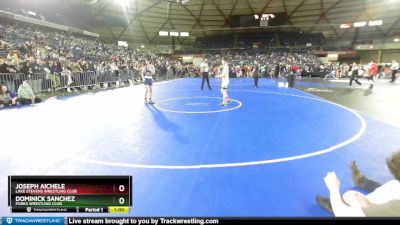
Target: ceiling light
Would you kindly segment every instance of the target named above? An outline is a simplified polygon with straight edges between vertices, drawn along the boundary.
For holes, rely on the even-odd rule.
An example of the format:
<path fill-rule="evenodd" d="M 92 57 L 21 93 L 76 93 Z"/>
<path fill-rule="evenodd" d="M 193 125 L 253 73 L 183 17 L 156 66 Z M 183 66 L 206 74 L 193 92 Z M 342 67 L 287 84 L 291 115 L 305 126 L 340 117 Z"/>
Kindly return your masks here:
<path fill-rule="evenodd" d="M 353 23 L 354 27 L 363 27 L 367 25 L 367 22 L 365 21 L 359 21 L 361 22 L 357 22 Z"/>
<path fill-rule="evenodd" d="M 352 24 L 350 23 L 344 23 L 346 24 L 341 24 L 340 27 L 342 29 L 348 29 L 352 27 Z"/>
<path fill-rule="evenodd" d="M 167 31 L 159 31 L 159 36 L 168 36 L 169 32 Z"/>
<path fill-rule="evenodd" d="M 377 20 L 373 21 L 369 21 L 368 26 L 373 26 L 382 25 L 383 23 L 383 21 L 381 20 Z"/>
<path fill-rule="evenodd" d="M 177 37 L 179 36 L 179 32 L 169 32 L 170 36 Z"/>

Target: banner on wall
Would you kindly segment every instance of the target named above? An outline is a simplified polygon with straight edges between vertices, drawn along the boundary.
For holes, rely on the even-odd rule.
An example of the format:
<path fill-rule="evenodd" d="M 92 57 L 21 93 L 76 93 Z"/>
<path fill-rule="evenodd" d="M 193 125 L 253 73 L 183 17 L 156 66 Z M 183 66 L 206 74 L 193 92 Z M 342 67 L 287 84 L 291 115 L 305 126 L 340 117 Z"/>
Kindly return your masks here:
<path fill-rule="evenodd" d="M 338 61 L 338 56 L 340 55 L 336 54 L 329 54 L 328 53 L 327 58 L 329 62 L 334 62 Z"/>
<path fill-rule="evenodd" d="M 370 50 L 374 49 L 374 46 L 372 45 L 357 45 L 356 48 L 356 50 Z"/>

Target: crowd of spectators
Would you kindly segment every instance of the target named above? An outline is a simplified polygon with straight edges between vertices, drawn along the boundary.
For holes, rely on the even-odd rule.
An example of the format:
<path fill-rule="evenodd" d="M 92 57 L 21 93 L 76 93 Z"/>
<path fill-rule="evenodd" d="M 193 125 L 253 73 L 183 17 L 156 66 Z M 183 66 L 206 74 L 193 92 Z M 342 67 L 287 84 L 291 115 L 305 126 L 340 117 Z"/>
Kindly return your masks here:
<path fill-rule="evenodd" d="M 159 76 L 165 75 L 168 71 L 177 77 L 194 76 L 200 75 L 198 66 L 182 63 L 177 60 L 145 53 L 137 49 L 133 49 L 119 46 L 113 43 L 108 43 L 96 38 L 85 36 L 72 35 L 68 33 L 12 21 L 3 20 L 0 24 L 0 73 L 19 74 L 26 74 L 45 73 L 48 80 L 54 75 L 65 75 L 66 86 L 73 84 L 75 79 L 71 78 L 71 72 L 79 72 L 94 71 L 99 72 L 108 71 L 112 71 L 117 74 L 121 70 L 128 70 L 139 71 L 146 59 L 151 61 L 155 66 Z M 299 64 L 307 68 L 318 61 L 315 57 L 310 54 L 304 53 L 293 53 L 283 52 L 252 54 L 248 54 L 245 52 L 237 52 L 230 51 L 222 53 L 227 55 L 231 59 L 232 70 L 237 70 L 236 66 L 240 65 L 244 70 L 255 63 L 262 64 L 266 74 L 272 71 L 272 67 L 279 65 L 280 72 L 284 72 L 287 68 L 293 64 Z M 22 79 L 14 78 L 18 82 L 12 82 L 7 84 L 12 91 L 16 91 L 22 82 Z M 209 53 L 207 56 L 211 61 L 220 62 L 220 54 Z M 216 64 L 214 70 L 218 69 Z M 244 72 L 246 77 L 248 72 Z"/>
<path fill-rule="evenodd" d="M 129 48 L 112 43 L 106 42 L 98 38 L 75 34 L 5 19 L 0 22 L 0 78 L 0 84 L 7 87 L 8 92 L 16 94 L 24 81 L 28 81 L 34 93 L 45 91 L 52 91 L 51 88 L 57 87 L 70 91 L 74 88 L 78 89 L 79 83 L 86 78 L 85 85 L 90 88 L 94 87 L 94 77 L 98 78 L 97 82 L 106 73 L 115 78 L 122 74 L 127 74 L 123 71 L 132 71 L 139 76 L 135 77 L 139 79 L 141 72 L 146 60 L 151 62 L 155 67 L 157 76 L 186 77 L 195 77 L 200 75 L 200 69 L 198 65 L 184 63 L 177 59 L 147 53 L 139 49 Z M 255 49 L 244 48 L 219 50 L 204 50 L 204 57 L 208 59 L 211 77 L 219 74 L 221 58 L 225 56 L 229 61 L 231 77 L 252 77 L 256 67 L 261 77 L 280 77 L 291 73 L 303 76 L 309 76 L 315 72 L 323 73 L 328 77 L 339 78 L 348 76 L 352 66 L 345 63 L 341 64 L 335 63 L 321 63 L 313 52 L 306 48 L 281 48 Z M 112 85 L 119 86 L 122 79 L 118 78 L 107 84 L 107 78 L 100 82 L 103 88 Z M 271 34 L 265 41 L 271 44 L 276 42 Z M 80 74 L 90 72 L 84 79 Z M 383 74 L 386 68 L 382 67 L 379 74 Z M 35 99 L 35 96 L 31 96 L 27 99 Z M 43 76 L 34 76 L 37 74 L 43 74 Z M 122 81 L 128 82 L 128 79 Z"/>
<path fill-rule="evenodd" d="M 0 74 L 0 84 L 8 88 L 8 92 L 16 94 L 21 84 L 22 85 L 24 80 L 29 80 L 35 93 L 46 90 L 50 87 L 64 87 L 68 91 L 88 77 L 86 84 L 92 84 L 93 76 L 100 76 L 107 72 L 111 72 L 111 76 L 115 77 L 121 74 L 125 71 L 133 71 L 139 73 L 146 60 L 150 61 L 157 67 L 159 76 L 165 75 L 168 69 L 175 72 L 178 67 L 180 74 L 182 69 L 177 61 L 164 57 L 154 55 L 135 49 L 119 46 L 115 43 L 108 43 L 94 37 L 74 35 L 61 31 L 8 20 L 5 19 L 0 22 Z M 90 72 L 85 78 L 80 74 Z M 119 86 L 119 81 L 114 83 L 114 85 Z"/>
<path fill-rule="evenodd" d="M 215 62 L 219 62 L 222 55 L 226 55 L 229 61 L 231 74 L 236 77 L 252 77 L 255 68 L 258 68 L 258 73 L 263 77 L 275 77 L 284 76 L 291 73 L 307 76 L 305 73 L 309 74 L 319 68 L 320 63 L 317 57 L 311 51 L 301 50 L 296 51 L 285 49 L 269 51 L 252 51 L 250 52 L 246 50 L 210 52 L 206 56 L 211 64 L 211 71 L 212 75 L 218 71 L 213 68 L 218 68 L 218 64 Z"/>
<path fill-rule="evenodd" d="M 8 89 L 2 94 L 8 104 L 0 104 L 0 107 L 8 105 L 9 98 L 5 96 L 10 94 L 17 96 L 17 92 L 24 82 L 29 80 L 29 84 L 35 93 L 45 91 L 52 91 L 51 88 L 60 87 L 68 91 L 83 84 L 89 87 L 93 87 L 95 77 L 99 79 L 109 75 L 114 79 L 102 79 L 109 81 L 116 81 L 111 84 L 119 87 L 121 78 L 115 78 L 130 71 L 134 74 L 138 74 L 140 80 L 140 72 L 146 60 L 151 61 L 156 67 L 158 72 L 157 76 L 166 76 L 168 71 L 180 75 L 188 71 L 180 63 L 172 59 L 151 54 L 135 49 L 119 46 L 117 44 L 105 42 L 97 38 L 86 36 L 73 35 L 69 33 L 61 31 L 3 19 L 0 23 L 0 84 Z M 109 86 L 107 82 L 102 82 L 103 87 Z M 127 79 L 123 81 L 132 81 Z M 136 78 L 132 76 L 129 78 Z"/>
<path fill-rule="evenodd" d="M 38 64 L 43 63 L 52 72 L 60 72 L 68 67 L 73 71 L 95 71 L 99 66 L 110 70 L 113 65 L 123 69 L 129 68 L 130 69 L 138 68 L 140 62 L 144 61 L 144 59 L 149 59 L 158 64 L 168 63 L 165 59 L 161 60 L 161 58 L 154 55 L 141 52 L 135 49 L 131 49 L 111 43 L 104 42 L 99 39 L 86 36 L 71 35 L 67 33 L 18 23 L 0 23 L 0 56 L 4 58 L 13 68 L 6 68 L 6 70 L 0 72 L 20 72 L 23 66 L 22 63 L 27 62 L 32 59 Z"/>

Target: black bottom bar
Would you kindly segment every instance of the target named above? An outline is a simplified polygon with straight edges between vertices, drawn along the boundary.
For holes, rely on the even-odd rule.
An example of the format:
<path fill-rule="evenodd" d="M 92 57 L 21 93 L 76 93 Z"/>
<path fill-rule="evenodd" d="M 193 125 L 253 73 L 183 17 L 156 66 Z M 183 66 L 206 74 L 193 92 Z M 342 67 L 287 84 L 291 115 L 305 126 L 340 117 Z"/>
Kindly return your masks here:
<path fill-rule="evenodd" d="M 298 225 L 302 223 L 309 225 L 321 225 L 341 224 L 349 222 L 353 225 L 356 224 L 376 224 L 381 222 L 392 224 L 399 224 L 400 218 L 327 218 L 216 218 L 192 217 L 194 218 L 180 217 L 141 217 L 143 218 L 135 217 L 67 217 L 66 221 L 66 225 L 96 224 L 109 225 L 137 225 L 141 224 L 150 225 L 203 225 L 238 224 L 263 224 L 276 225 L 274 224 L 283 225 Z"/>

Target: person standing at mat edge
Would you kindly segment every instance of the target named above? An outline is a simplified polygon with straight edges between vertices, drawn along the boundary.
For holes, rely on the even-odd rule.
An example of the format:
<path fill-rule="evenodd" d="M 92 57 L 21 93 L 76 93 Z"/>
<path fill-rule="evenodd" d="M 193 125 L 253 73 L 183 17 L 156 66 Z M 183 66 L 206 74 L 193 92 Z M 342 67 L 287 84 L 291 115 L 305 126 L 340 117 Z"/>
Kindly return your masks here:
<path fill-rule="evenodd" d="M 371 64 L 370 62 L 368 73 L 368 78 L 366 79 L 370 81 L 370 87 L 368 88 L 372 89 L 374 85 L 374 79 L 375 77 L 378 73 L 378 66 L 374 60 L 371 60 Z"/>
<path fill-rule="evenodd" d="M 201 90 L 203 90 L 204 84 L 204 83 L 206 80 L 209 90 L 213 90 L 212 89 L 209 82 L 209 66 L 207 60 L 208 59 L 204 59 L 202 63 L 200 65 L 200 70 L 202 71 L 200 71 L 202 75 L 202 81 Z"/>
<path fill-rule="evenodd" d="M 230 103 L 230 99 L 228 95 L 228 91 L 229 79 L 229 67 L 226 56 L 225 58 L 224 56 L 222 59 L 222 70 L 220 76 L 218 76 L 222 78 L 221 88 L 221 92 L 223 96 L 223 100 L 221 104 L 219 105 L 224 106 L 225 106 Z"/>
<path fill-rule="evenodd" d="M 352 86 L 352 82 L 355 81 L 358 85 L 362 85 L 361 84 L 358 79 L 359 74 L 360 76 L 359 70 L 359 66 L 354 62 L 351 69 L 352 70 L 351 73 L 350 81 L 349 86 Z"/>
<path fill-rule="evenodd" d="M 152 100 L 152 92 L 153 76 L 155 73 L 155 68 L 151 61 L 146 61 L 145 65 L 143 68 L 143 69 L 142 73 L 144 77 L 145 93 L 145 103 L 151 104 L 155 104 L 154 103 Z"/>
<path fill-rule="evenodd" d="M 259 66 L 257 62 L 256 61 L 254 62 L 253 73 L 254 83 L 256 88 L 258 88 L 259 74 Z"/>
<path fill-rule="evenodd" d="M 395 60 L 393 60 L 391 66 L 392 73 L 391 80 L 390 82 L 394 83 L 396 79 L 396 75 L 399 69 L 399 63 Z"/>

